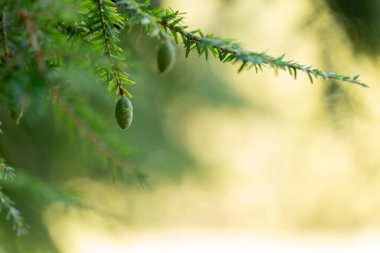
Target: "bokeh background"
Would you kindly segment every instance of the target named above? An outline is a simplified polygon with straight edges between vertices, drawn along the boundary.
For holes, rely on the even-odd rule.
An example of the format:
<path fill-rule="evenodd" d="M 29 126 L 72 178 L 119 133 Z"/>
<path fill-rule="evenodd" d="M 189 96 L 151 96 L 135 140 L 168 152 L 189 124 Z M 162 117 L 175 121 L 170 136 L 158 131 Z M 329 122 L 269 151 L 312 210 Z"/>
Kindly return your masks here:
<path fill-rule="evenodd" d="M 341 0 L 312 1 L 262 0 L 162 0 L 153 4 L 187 12 L 185 22 L 192 28 L 240 41 L 248 49 L 276 55 L 286 53 L 286 57 L 330 71 L 355 75 L 360 73 L 363 80 L 370 85 L 370 89 L 337 82 L 318 80 L 312 85 L 302 73 L 296 81 L 285 72 L 274 73 L 270 68 L 259 74 L 250 71 L 237 74 L 238 66 L 224 64 L 212 59 L 206 61 L 193 54 L 186 60 L 180 47 L 174 70 L 166 75 L 157 74 L 155 57 L 158 42 L 147 37 L 138 27 L 123 35 L 123 47 L 129 48 L 129 72 L 137 83 L 132 89 L 135 114 L 133 125 L 128 131 L 119 130 L 113 118 L 113 99 L 108 98 L 92 76 L 74 69 L 66 69 L 65 76 L 75 84 L 67 88 L 67 96 L 82 94 L 81 98 L 71 102 L 83 105 L 81 114 L 97 132 L 148 177 L 149 185 L 142 187 L 132 180 L 116 180 L 102 156 L 78 129 L 65 123 L 65 118 L 52 109 L 30 110 L 17 127 L 2 110 L 3 129 L 10 129 L 0 139 L 0 150 L 12 165 L 48 182 L 79 190 L 83 202 L 93 208 L 70 208 L 59 202 L 47 205 L 38 205 L 38 197 L 33 200 L 25 189 L 17 191 L 19 209 L 42 208 L 40 216 L 24 213 L 33 233 L 43 230 L 40 239 L 31 243 L 44 253 L 44 245 L 52 244 L 61 253 L 88 253 L 213 252 L 380 252 L 380 100 L 379 75 L 380 2 L 376 0 L 355 1 Z M 23 253 L 26 246 L 14 246 Z M 1 232 L 3 239 L 13 237 Z"/>

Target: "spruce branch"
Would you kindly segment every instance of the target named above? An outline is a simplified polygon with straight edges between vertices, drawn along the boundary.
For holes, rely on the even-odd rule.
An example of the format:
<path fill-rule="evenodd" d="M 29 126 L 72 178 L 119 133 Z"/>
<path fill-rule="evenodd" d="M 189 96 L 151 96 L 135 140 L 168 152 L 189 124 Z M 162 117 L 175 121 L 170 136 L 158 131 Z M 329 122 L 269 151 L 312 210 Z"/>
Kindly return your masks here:
<path fill-rule="evenodd" d="M 123 70 L 123 66 L 125 66 L 125 59 L 122 54 L 123 50 L 116 44 L 119 42 L 118 34 L 119 36 L 119 28 L 123 28 L 124 25 L 122 16 L 118 13 L 115 4 L 110 0 L 91 0 L 86 4 L 88 11 L 84 14 L 87 18 L 87 26 L 88 32 L 87 36 L 93 41 L 96 46 L 101 45 L 103 48 L 104 54 L 108 57 L 110 64 L 110 68 L 102 66 L 95 67 L 95 72 L 97 72 L 103 80 L 105 80 L 104 84 L 108 86 L 109 93 L 117 92 L 115 93 L 120 96 L 128 95 L 129 97 L 133 97 L 127 90 L 125 86 L 128 85 L 132 85 L 134 82 L 130 80 L 127 74 Z"/>
<path fill-rule="evenodd" d="M 5 160 L 2 158 L 0 158 L 0 179 L 5 181 L 5 180 L 9 179 L 8 178 L 12 180 L 13 179 L 17 176 L 16 175 L 13 168 L 5 163 Z"/>
<path fill-rule="evenodd" d="M 27 234 L 28 230 L 28 226 L 24 223 L 24 219 L 19 210 L 14 206 L 14 202 L 2 191 L 1 184 L 0 186 L 0 213 L 4 210 L 6 213 L 6 219 L 8 220 L 12 220 L 13 222 L 13 228 L 16 232 L 17 235 L 20 236 Z M 6 164 L 4 159 L 0 158 L 0 180 L 4 181 L 8 179 L 14 179 L 15 177 L 14 169 Z"/>
<path fill-rule="evenodd" d="M 173 37 L 162 29 L 162 25 L 160 23 L 161 20 L 148 10 L 151 2 L 147 1 L 143 4 L 141 3 L 137 3 L 134 1 L 116 1 L 116 6 L 123 8 L 124 12 L 128 14 L 128 25 L 131 26 L 138 24 L 145 26 L 147 33 L 152 37 L 157 37 L 160 39 L 167 39 Z"/>
<path fill-rule="evenodd" d="M 193 51 L 197 52 L 199 56 L 204 55 L 207 60 L 210 54 L 222 62 L 240 63 L 239 72 L 253 68 L 258 72 L 263 70 L 264 66 L 278 70 L 288 71 L 291 76 L 297 79 L 297 72 L 303 72 L 307 74 L 312 84 L 314 79 L 320 77 L 326 80 L 331 79 L 359 85 L 363 87 L 369 87 L 359 79 L 359 75 L 353 77 L 347 76 L 332 72 L 326 72 L 312 66 L 304 65 L 291 60 L 284 60 L 285 54 L 278 57 L 270 56 L 264 52 L 262 53 L 244 50 L 240 44 L 233 41 L 234 40 L 216 37 L 212 34 L 205 34 L 200 30 L 187 31 L 188 27 L 182 24 L 184 18 L 184 14 L 177 11 L 168 10 L 159 8 L 151 10 L 148 8 L 149 3 L 143 4 L 139 4 L 132 0 L 124 0 L 116 2 L 118 6 L 123 7 L 133 16 L 139 17 L 139 23 L 145 26 L 157 28 L 160 25 L 160 34 L 166 36 L 170 33 L 178 45 L 180 36 L 187 56 Z"/>
<path fill-rule="evenodd" d="M 7 195 L 2 192 L 1 187 L 0 188 L 0 214 L 4 209 L 6 212 L 6 219 L 8 220 L 12 220 L 13 222 L 13 228 L 16 232 L 17 235 L 20 236 L 24 235 L 28 233 L 28 229 L 26 223 L 25 225 L 24 220 L 19 210 L 15 208 L 14 203 Z"/>
<path fill-rule="evenodd" d="M 105 52 L 109 58 L 112 65 L 113 74 L 117 84 L 119 91 L 118 91 L 121 96 L 124 94 L 122 87 L 122 84 L 119 77 L 116 64 L 112 56 L 111 46 L 109 40 L 108 34 L 107 33 L 107 29 L 103 12 L 104 12 L 103 6 L 103 2 L 102 0 L 98 0 L 98 4 L 100 20 L 101 21 L 102 29 L 104 37 Z"/>

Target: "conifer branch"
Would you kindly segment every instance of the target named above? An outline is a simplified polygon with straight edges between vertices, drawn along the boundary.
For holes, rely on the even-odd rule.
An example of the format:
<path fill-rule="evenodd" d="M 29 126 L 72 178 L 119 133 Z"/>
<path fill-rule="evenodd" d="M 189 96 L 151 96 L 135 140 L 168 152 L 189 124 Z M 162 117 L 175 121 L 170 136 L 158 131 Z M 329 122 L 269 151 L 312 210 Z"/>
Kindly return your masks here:
<path fill-rule="evenodd" d="M 122 87 L 122 84 L 120 80 L 119 75 L 117 71 L 117 66 L 112 56 L 112 54 L 110 46 L 109 39 L 107 35 L 107 29 L 103 13 L 104 12 L 102 0 L 98 0 L 98 4 L 99 14 L 103 32 L 104 38 L 105 50 L 108 57 L 112 65 L 112 68 L 114 76 L 115 79 L 118 87 L 118 91 L 120 96 L 123 96 L 124 94 Z"/>
<path fill-rule="evenodd" d="M 15 233 L 19 236 L 25 235 L 28 231 L 27 225 L 24 223 L 24 219 L 19 210 L 15 208 L 14 203 L 2 190 L 1 185 L 0 186 L 0 213 L 4 210 L 6 213 L 6 219 L 8 220 L 12 220 L 13 222 L 13 229 L 17 232 Z M 6 164 L 4 159 L 0 158 L 0 180 L 4 181 L 8 179 L 14 179 L 15 177 L 14 169 Z"/>
<path fill-rule="evenodd" d="M 200 30 L 188 31 L 186 26 L 182 24 L 184 18 L 183 13 L 176 12 L 159 8 L 151 10 L 148 8 L 150 4 L 139 4 L 132 0 L 123 0 L 116 2 L 118 6 L 123 7 L 134 16 L 140 17 L 139 23 L 145 26 L 154 27 L 161 26 L 160 33 L 166 36 L 170 32 L 177 44 L 179 44 L 178 37 L 181 37 L 184 48 L 186 52 L 186 58 L 192 50 L 197 52 L 199 56 L 204 54 L 207 60 L 210 53 L 223 63 L 227 62 L 240 63 L 239 72 L 253 68 L 258 72 L 263 70 L 263 67 L 268 67 L 277 70 L 281 70 L 288 71 L 290 75 L 297 79 L 297 71 L 306 73 L 313 84 L 314 78 L 321 77 L 326 80 L 329 79 L 336 80 L 359 85 L 363 87 L 369 87 L 359 79 L 359 75 L 352 77 L 339 74 L 332 72 L 326 72 L 308 65 L 303 65 L 291 60 L 284 60 L 285 54 L 278 57 L 274 57 L 267 54 L 244 50 L 240 44 L 230 39 L 225 39 L 217 37 L 211 34 L 205 34 Z"/>
<path fill-rule="evenodd" d="M 7 195 L 2 192 L 1 187 L 0 188 L 0 214 L 4 209 L 6 212 L 6 219 L 8 220 L 12 220 L 13 222 L 13 228 L 16 232 L 17 235 L 20 236 L 24 235 L 28 233 L 28 229 L 24 222 L 24 220 L 20 212 L 20 211 L 15 208 L 14 203 Z"/>
<path fill-rule="evenodd" d="M 147 32 L 150 36 L 159 38 L 163 39 L 167 39 L 172 37 L 171 35 L 162 29 L 162 25 L 160 23 L 160 19 L 148 11 L 149 5 L 148 0 L 145 4 L 137 3 L 134 1 L 117 1 L 116 4 L 118 7 L 122 7 L 129 16 L 128 23 L 130 27 L 136 24 L 141 24 L 147 28 Z"/>
<path fill-rule="evenodd" d="M 14 170 L 14 169 L 6 164 L 4 159 L 0 158 L 0 180 L 6 181 L 5 180 L 9 179 L 8 178 L 12 180 L 16 177 Z"/>
<path fill-rule="evenodd" d="M 88 10 L 84 15 L 88 18 L 87 22 L 88 36 L 96 45 L 102 45 L 104 53 L 108 58 L 110 63 L 110 68 L 102 66 L 98 66 L 94 69 L 100 76 L 101 78 L 105 80 L 104 84 L 108 86 L 109 93 L 116 91 L 117 95 L 121 96 L 128 95 L 129 97 L 133 97 L 124 86 L 133 84 L 134 82 L 129 79 L 127 74 L 121 69 L 125 64 L 125 60 L 122 54 L 122 49 L 117 44 L 119 41 L 118 34 L 119 36 L 119 28 L 124 28 L 123 19 L 117 11 L 115 4 L 110 0 L 90 0 L 86 6 Z"/>
<path fill-rule="evenodd" d="M 9 57 L 10 55 L 10 52 L 8 46 L 7 32 L 6 23 L 6 14 L 4 10 L 2 12 L 2 33 L 3 41 L 2 39 L 3 45 L 4 54 L 3 58 L 5 62 Z"/>

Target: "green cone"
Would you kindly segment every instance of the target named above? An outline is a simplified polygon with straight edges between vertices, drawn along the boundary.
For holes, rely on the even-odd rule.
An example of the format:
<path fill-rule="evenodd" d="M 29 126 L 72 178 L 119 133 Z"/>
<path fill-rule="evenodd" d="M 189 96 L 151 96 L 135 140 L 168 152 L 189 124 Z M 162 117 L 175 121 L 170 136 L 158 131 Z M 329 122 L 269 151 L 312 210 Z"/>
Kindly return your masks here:
<path fill-rule="evenodd" d="M 171 42 L 165 42 L 160 45 L 160 46 L 158 50 L 157 60 L 158 64 L 158 68 L 161 73 L 163 73 L 169 71 L 172 67 L 174 63 L 176 56 L 176 50 L 175 45 Z"/>
<path fill-rule="evenodd" d="M 126 129 L 131 125 L 133 117 L 133 109 L 132 104 L 130 100 L 124 96 L 120 97 L 116 104 L 115 111 L 115 116 L 118 124 L 122 129 Z"/>

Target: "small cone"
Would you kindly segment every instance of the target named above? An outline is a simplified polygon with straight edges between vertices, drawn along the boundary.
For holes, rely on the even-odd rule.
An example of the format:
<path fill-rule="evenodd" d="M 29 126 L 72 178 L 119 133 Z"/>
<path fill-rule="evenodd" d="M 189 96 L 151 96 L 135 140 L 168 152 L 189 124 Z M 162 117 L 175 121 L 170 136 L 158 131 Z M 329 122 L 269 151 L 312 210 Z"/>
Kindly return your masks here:
<path fill-rule="evenodd" d="M 176 56 L 176 50 L 175 45 L 171 42 L 164 42 L 159 47 L 157 56 L 158 68 L 161 73 L 164 73 L 168 71 L 173 67 Z"/>
<path fill-rule="evenodd" d="M 127 129 L 131 125 L 133 117 L 133 108 L 132 104 L 130 100 L 124 96 L 120 97 L 116 104 L 115 109 L 115 115 L 118 125 L 123 129 Z"/>

